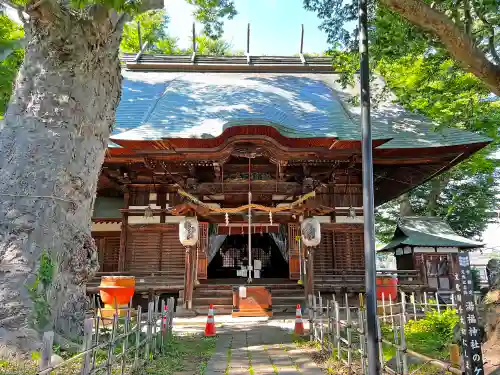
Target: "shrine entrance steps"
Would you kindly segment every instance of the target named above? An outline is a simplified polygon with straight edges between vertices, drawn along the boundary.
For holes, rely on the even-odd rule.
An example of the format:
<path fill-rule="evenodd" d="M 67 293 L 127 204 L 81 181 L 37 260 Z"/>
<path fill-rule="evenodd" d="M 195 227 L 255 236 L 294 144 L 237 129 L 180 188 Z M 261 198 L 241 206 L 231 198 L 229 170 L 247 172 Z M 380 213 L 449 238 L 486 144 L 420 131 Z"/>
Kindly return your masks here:
<path fill-rule="evenodd" d="M 206 315 L 211 303 L 214 307 L 216 315 L 231 314 L 233 306 L 233 287 L 240 285 L 245 286 L 243 279 L 213 279 L 204 281 L 195 287 L 193 298 L 193 310 L 200 315 Z M 290 315 L 295 315 L 297 304 L 305 305 L 305 297 L 303 287 L 296 282 L 285 279 L 261 279 L 253 281 L 252 285 L 259 285 L 267 287 L 271 290 L 273 315 L 279 315 L 283 314 Z"/>

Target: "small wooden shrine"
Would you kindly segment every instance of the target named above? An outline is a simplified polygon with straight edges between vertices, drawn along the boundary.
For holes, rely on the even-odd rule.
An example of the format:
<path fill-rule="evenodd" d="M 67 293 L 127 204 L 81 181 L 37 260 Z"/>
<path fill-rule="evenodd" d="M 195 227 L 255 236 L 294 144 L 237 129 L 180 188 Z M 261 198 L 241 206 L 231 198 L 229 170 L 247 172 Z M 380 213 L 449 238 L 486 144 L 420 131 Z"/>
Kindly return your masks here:
<path fill-rule="evenodd" d="M 363 224 L 359 107 L 352 103 L 358 88 L 343 89 L 337 82 L 338 76 L 328 57 L 239 57 L 169 56 L 140 54 L 124 56 L 123 92 L 112 137 L 105 157 L 95 202 L 93 234 L 100 252 L 101 271 L 107 274 L 136 275 L 136 293 L 178 293 L 186 306 L 205 308 L 210 303 L 231 307 L 232 287 L 250 282 L 265 285 L 272 290 L 272 309 L 297 303 L 285 295 L 295 293 L 299 301 L 314 290 L 333 291 L 343 288 L 354 291 L 362 290 L 364 282 Z M 486 145 L 489 140 L 476 134 L 456 129 L 433 132 L 434 124 L 387 101 L 373 111 L 373 143 L 375 204 L 382 204 L 452 167 Z M 186 218 L 195 218 L 200 225 L 196 245 L 186 247 L 179 241 L 179 224 Z M 320 244 L 308 246 L 300 226 L 309 219 L 319 226 Z M 88 285 L 89 292 L 96 291 L 97 281 Z"/>
<path fill-rule="evenodd" d="M 462 251 L 472 250 L 483 246 L 483 244 L 458 235 L 444 220 L 436 217 L 403 217 L 398 220 L 397 225 L 392 241 L 379 251 L 384 252 L 392 252 L 395 256 L 398 271 L 417 270 L 420 276 L 417 284 L 423 285 L 430 290 L 452 290 L 454 283 L 453 276 L 452 257 Z"/>

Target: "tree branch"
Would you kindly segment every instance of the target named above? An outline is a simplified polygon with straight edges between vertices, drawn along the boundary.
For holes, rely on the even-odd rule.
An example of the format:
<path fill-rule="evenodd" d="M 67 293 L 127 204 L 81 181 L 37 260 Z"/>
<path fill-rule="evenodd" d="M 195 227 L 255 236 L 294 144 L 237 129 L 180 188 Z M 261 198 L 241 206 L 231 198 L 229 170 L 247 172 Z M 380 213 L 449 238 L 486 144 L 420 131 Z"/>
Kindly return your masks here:
<path fill-rule="evenodd" d="M 475 46 L 471 38 L 457 27 L 450 18 L 443 13 L 431 7 L 421 0 L 381 0 L 383 4 L 392 10 L 398 13 L 412 23 L 419 27 L 436 35 L 444 45 L 452 57 L 458 62 L 467 70 L 483 81 L 495 94 L 500 95 L 500 67 L 489 61 L 485 54 Z"/>
<path fill-rule="evenodd" d="M 471 34 L 472 17 L 471 16 L 470 5 L 469 0 L 464 0 L 464 19 L 465 29 L 465 33 L 470 36 Z"/>
<path fill-rule="evenodd" d="M 478 17 L 490 31 L 490 35 L 488 41 L 488 43 L 491 55 L 494 61 L 499 65 L 500 65 L 500 57 L 497 52 L 496 50 L 495 41 L 495 27 L 490 24 L 487 20 L 485 16 L 475 7 L 474 10 Z"/>

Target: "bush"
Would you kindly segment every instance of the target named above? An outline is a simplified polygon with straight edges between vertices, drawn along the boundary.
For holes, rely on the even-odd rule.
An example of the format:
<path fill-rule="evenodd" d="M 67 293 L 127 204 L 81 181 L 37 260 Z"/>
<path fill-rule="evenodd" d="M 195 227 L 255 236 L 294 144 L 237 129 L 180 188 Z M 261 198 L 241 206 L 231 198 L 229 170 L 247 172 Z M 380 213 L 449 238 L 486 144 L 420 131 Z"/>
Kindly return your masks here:
<path fill-rule="evenodd" d="M 454 310 L 448 309 L 440 312 L 435 311 L 427 312 L 425 318 L 417 321 L 412 320 L 407 323 L 405 327 L 405 332 L 407 344 L 410 349 L 429 356 L 433 358 L 446 359 L 448 355 L 448 345 L 452 342 L 455 325 L 459 323 L 459 317 Z"/>
<path fill-rule="evenodd" d="M 453 337 L 454 328 L 459 321 L 459 317 L 455 311 L 457 310 L 447 309 L 440 313 L 436 311 L 426 312 L 426 317 L 417 321 L 411 320 L 405 325 L 405 332 L 408 334 L 419 332 L 435 333 L 446 340 L 451 340 Z"/>

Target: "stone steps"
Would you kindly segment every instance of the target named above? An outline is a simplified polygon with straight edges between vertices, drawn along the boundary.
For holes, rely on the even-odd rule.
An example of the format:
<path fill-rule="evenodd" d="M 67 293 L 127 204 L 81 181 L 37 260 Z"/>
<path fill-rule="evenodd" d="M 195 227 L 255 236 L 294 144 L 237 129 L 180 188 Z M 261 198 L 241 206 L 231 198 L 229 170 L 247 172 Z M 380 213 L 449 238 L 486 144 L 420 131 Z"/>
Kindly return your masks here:
<path fill-rule="evenodd" d="M 214 305 L 215 313 L 219 315 L 224 314 L 231 314 L 233 302 L 232 296 L 233 292 L 233 285 L 225 284 L 201 284 L 196 286 L 193 297 L 193 309 L 199 314 L 207 314 L 210 304 Z M 303 304 L 305 299 L 303 287 L 293 282 L 285 282 L 283 283 L 274 283 L 266 285 L 271 291 L 273 312 L 291 314 L 295 314 L 296 304 Z"/>

